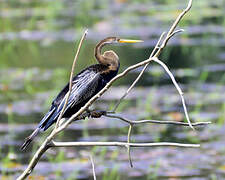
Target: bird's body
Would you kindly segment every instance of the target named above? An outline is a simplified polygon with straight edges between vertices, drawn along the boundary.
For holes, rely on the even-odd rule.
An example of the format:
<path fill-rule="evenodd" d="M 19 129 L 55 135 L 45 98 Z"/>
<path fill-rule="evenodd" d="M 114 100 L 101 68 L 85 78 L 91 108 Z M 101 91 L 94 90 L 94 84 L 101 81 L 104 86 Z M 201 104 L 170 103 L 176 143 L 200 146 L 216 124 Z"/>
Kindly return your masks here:
<path fill-rule="evenodd" d="M 66 109 L 62 117 L 67 118 L 71 117 L 73 114 L 80 110 L 80 108 L 84 106 L 87 102 L 103 88 L 104 88 L 107 83 L 117 74 L 118 70 L 107 72 L 102 72 L 107 69 L 107 67 L 103 65 L 99 64 L 95 64 L 90 66 L 82 71 L 80 73 L 73 77 L 72 90 L 67 104 Z M 65 95 L 68 93 L 69 87 L 69 82 L 62 90 L 54 100 L 48 113 L 47 113 L 39 124 L 39 128 L 42 130 L 45 130 L 49 128 L 57 119 L 64 105 L 66 97 Z"/>
<path fill-rule="evenodd" d="M 140 42 L 137 40 L 125 40 L 119 39 L 115 37 L 108 37 L 96 45 L 95 52 L 95 56 L 99 63 L 99 64 L 92 65 L 83 70 L 75 76 L 73 77 L 72 84 L 72 90 L 69 99 L 62 117 L 68 118 L 78 111 L 95 95 L 102 89 L 103 89 L 108 82 L 114 77 L 115 77 L 118 72 L 119 66 L 120 66 L 119 59 L 115 52 L 111 51 L 107 51 L 101 54 L 101 50 L 104 45 L 119 42 Z M 49 111 L 46 114 L 40 122 L 37 128 L 30 136 L 25 139 L 25 141 L 21 147 L 21 149 L 25 149 L 39 132 L 47 130 L 52 124 L 56 122 L 60 114 L 66 100 L 66 95 L 69 90 L 69 82 L 61 91 L 53 101 Z"/>

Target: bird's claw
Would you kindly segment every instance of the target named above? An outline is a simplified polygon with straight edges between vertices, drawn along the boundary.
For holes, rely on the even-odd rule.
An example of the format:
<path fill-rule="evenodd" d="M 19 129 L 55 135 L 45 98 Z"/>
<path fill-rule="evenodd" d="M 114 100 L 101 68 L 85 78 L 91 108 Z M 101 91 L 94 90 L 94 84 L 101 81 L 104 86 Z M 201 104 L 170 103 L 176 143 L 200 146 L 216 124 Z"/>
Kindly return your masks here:
<path fill-rule="evenodd" d="M 90 111 L 90 116 L 93 118 L 98 118 L 102 116 L 102 115 L 106 115 L 106 111 L 96 110 L 91 112 Z"/>

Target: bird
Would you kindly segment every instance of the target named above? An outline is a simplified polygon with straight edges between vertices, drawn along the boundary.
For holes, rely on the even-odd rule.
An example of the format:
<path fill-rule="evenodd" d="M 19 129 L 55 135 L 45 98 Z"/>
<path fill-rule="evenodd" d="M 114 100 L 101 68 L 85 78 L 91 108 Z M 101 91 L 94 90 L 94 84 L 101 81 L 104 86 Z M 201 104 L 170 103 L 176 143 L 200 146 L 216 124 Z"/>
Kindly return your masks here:
<path fill-rule="evenodd" d="M 72 89 L 64 112 L 62 118 L 68 118 L 77 112 L 94 96 L 102 89 L 103 89 L 110 80 L 117 75 L 120 65 L 119 56 L 112 50 L 106 51 L 102 54 L 102 48 L 106 45 L 110 44 L 123 43 L 132 43 L 143 42 L 140 40 L 121 39 L 116 37 L 107 37 L 99 42 L 96 46 L 94 52 L 95 57 L 98 62 L 98 64 L 91 65 L 83 70 L 72 78 Z M 47 130 L 50 126 L 56 122 L 63 108 L 69 88 L 69 82 L 59 93 L 53 101 L 49 110 L 42 119 L 39 124 L 37 128 L 33 131 L 31 135 L 27 137 L 21 147 L 21 150 L 25 150 L 35 137 L 41 132 Z"/>

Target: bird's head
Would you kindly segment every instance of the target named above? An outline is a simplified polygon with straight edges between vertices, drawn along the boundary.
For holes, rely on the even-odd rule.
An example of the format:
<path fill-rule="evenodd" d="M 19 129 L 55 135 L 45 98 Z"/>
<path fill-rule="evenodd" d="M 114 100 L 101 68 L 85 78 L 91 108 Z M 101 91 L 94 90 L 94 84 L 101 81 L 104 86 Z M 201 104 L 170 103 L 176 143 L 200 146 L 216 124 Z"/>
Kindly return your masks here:
<path fill-rule="evenodd" d="M 95 56 L 99 63 L 106 65 L 109 67 L 109 70 L 117 70 L 119 67 L 119 58 L 117 54 L 113 51 L 112 50 L 106 51 L 105 51 L 102 56 L 101 51 L 101 50 L 103 46 L 108 44 L 125 43 L 132 43 L 143 42 L 142 40 L 138 40 L 122 39 L 115 37 L 107 37 L 98 43 L 95 49 Z"/>

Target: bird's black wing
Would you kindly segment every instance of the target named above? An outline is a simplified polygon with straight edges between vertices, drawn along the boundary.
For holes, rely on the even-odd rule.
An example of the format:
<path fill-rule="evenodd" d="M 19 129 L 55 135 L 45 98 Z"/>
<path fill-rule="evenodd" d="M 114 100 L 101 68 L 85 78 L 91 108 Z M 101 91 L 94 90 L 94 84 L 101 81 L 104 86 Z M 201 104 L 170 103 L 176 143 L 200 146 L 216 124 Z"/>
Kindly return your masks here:
<path fill-rule="evenodd" d="M 72 90 L 66 107 L 66 111 L 71 108 L 83 102 L 85 102 L 91 98 L 95 93 L 98 86 L 99 80 L 101 77 L 100 73 L 97 73 L 93 71 L 87 70 L 77 76 L 77 78 L 73 80 Z M 61 111 L 64 105 L 66 98 L 66 96 L 65 96 L 58 107 L 57 110 L 59 112 Z"/>
<path fill-rule="evenodd" d="M 73 79 L 72 89 L 64 114 L 71 110 L 72 109 L 76 109 L 74 110 L 81 108 L 81 107 L 76 108 L 76 106 L 80 106 L 84 102 L 86 103 L 92 96 L 96 94 L 96 91 L 98 87 L 99 82 L 101 81 L 101 77 L 100 73 L 94 71 L 89 69 L 86 69 L 79 74 L 75 77 Z M 42 120 L 39 125 L 41 129 L 45 130 L 54 123 L 57 119 L 65 103 L 66 99 L 66 94 L 69 92 L 67 91 L 62 99 L 61 93 L 63 92 L 61 90 L 61 92 L 57 97 L 53 102 L 51 109 L 49 111 Z M 76 111 L 72 112 L 76 114 Z"/>

